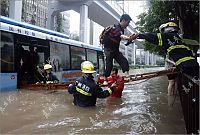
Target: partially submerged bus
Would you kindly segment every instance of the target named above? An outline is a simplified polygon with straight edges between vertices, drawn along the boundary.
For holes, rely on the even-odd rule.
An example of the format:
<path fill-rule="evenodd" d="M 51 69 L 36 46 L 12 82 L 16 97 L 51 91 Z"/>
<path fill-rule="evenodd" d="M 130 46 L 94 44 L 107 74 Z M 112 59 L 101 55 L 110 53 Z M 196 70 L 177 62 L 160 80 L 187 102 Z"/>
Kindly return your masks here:
<path fill-rule="evenodd" d="M 53 72 L 58 78 L 60 82 L 68 82 L 71 80 L 73 80 L 81 75 L 80 64 L 85 60 L 92 61 L 96 68 L 98 74 L 102 74 L 104 69 L 104 59 L 102 49 L 98 47 L 92 45 L 77 41 L 71 40 L 67 35 L 36 26 L 22 22 L 19 22 L 6 17 L 0 16 L 1 45 L 1 60 L 0 83 L 0 87 L 1 91 L 15 90 L 24 84 L 27 84 L 30 76 L 26 75 L 22 75 L 22 67 L 24 63 L 24 58 L 27 58 L 24 52 L 29 52 L 30 47 L 33 47 L 39 58 L 38 62 L 37 67 L 43 68 L 43 65 L 48 63 L 52 65 Z M 33 59 L 28 59 L 28 63 L 33 61 Z M 38 83 L 40 80 L 38 78 Z"/>

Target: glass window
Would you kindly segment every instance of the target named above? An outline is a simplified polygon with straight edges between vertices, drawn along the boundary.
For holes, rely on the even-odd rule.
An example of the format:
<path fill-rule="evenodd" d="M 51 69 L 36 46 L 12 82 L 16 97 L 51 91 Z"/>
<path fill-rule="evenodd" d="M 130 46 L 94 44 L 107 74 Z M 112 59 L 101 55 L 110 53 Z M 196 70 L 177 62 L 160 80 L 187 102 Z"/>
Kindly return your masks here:
<path fill-rule="evenodd" d="M 67 45 L 62 44 L 54 42 L 50 42 L 50 59 L 49 61 L 50 63 L 53 67 L 53 71 L 56 72 L 68 69 L 70 69 L 70 61 L 69 46 Z"/>
<path fill-rule="evenodd" d="M 85 49 L 83 48 L 71 46 L 71 68 L 74 69 L 81 69 L 81 63 L 86 60 L 86 58 Z"/>
<path fill-rule="evenodd" d="M 14 45 L 13 34 L 5 32 L 1 32 L 1 44 L 0 42 L 1 50 L 1 72 L 14 72 Z"/>
<path fill-rule="evenodd" d="M 97 51 L 88 49 L 86 49 L 87 55 L 87 60 L 93 63 L 96 69 L 98 69 L 98 65 L 97 56 Z"/>

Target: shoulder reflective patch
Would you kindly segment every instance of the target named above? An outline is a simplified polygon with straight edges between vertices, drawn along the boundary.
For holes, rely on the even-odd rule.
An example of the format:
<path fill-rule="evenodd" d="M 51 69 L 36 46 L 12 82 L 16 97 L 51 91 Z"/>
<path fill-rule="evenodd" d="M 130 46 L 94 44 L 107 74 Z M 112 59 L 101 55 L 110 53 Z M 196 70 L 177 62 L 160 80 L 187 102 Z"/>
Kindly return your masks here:
<path fill-rule="evenodd" d="M 157 33 L 158 40 L 159 42 L 159 46 L 162 46 L 163 44 L 162 40 L 161 33 Z"/>
<path fill-rule="evenodd" d="M 109 87 L 108 91 L 111 95 L 112 93 L 112 91 Z"/>
<path fill-rule="evenodd" d="M 182 63 L 183 62 L 194 59 L 196 58 L 189 56 L 191 57 L 186 57 L 179 59 L 176 63 L 176 65 L 178 65 Z"/>
<path fill-rule="evenodd" d="M 80 93 L 87 96 L 92 96 L 92 94 L 85 91 L 77 87 L 76 86 L 76 90 Z"/>
<path fill-rule="evenodd" d="M 170 52 L 175 49 L 179 49 L 184 48 L 188 50 L 190 50 L 189 47 L 188 47 L 184 45 L 172 45 L 174 46 L 170 46 L 167 50 L 167 52 L 168 56 Z"/>

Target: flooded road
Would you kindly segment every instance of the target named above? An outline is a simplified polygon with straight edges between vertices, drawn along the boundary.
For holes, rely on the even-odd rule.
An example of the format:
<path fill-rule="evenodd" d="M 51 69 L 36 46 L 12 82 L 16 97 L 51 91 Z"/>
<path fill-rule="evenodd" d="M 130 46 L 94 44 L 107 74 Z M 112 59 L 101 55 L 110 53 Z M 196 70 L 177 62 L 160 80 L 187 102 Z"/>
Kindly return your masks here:
<path fill-rule="evenodd" d="M 181 109 L 181 105 L 178 97 L 174 100 L 175 96 L 167 96 L 167 77 L 163 76 L 150 79 L 143 82 L 133 82 L 126 85 L 121 99 L 117 98 L 98 99 L 96 107 L 83 108 L 72 106 L 73 96 L 66 91 L 60 91 L 54 92 L 42 90 L 38 91 L 21 90 L 16 92 L 1 93 L 0 98 L 0 134 L 58 134 L 56 135 L 65 134 L 156 134 L 186 134 L 185 126 Z M 155 71 L 155 69 L 148 69 L 146 70 L 135 70 L 131 73 L 137 73 Z"/>

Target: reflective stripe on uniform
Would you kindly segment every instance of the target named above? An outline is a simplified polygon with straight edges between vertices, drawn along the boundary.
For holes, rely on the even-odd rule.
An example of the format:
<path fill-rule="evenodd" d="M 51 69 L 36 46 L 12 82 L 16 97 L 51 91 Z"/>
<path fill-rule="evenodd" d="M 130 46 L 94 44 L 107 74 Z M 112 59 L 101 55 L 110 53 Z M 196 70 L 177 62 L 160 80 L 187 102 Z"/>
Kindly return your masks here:
<path fill-rule="evenodd" d="M 169 51 L 170 52 L 175 49 L 181 48 L 185 48 L 189 50 L 190 50 L 189 47 L 188 47 L 184 45 L 172 45 L 174 46 L 170 46 L 167 50 L 167 54 L 169 55 Z"/>
<path fill-rule="evenodd" d="M 159 42 L 159 46 L 162 46 L 163 44 L 162 40 L 161 33 L 157 33 L 157 35 Z"/>
<path fill-rule="evenodd" d="M 193 59 L 196 59 L 194 57 L 188 56 L 190 57 L 186 57 L 179 59 L 176 63 L 176 65 L 178 65 L 183 62 Z"/>
<path fill-rule="evenodd" d="M 108 91 L 111 95 L 112 93 L 112 91 L 109 87 Z"/>
<path fill-rule="evenodd" d="M 92 96 L 92 94 L 85 91 L 77 87 L 76 86 L 76 90 L 82 94 L 88 96 Z"/>

